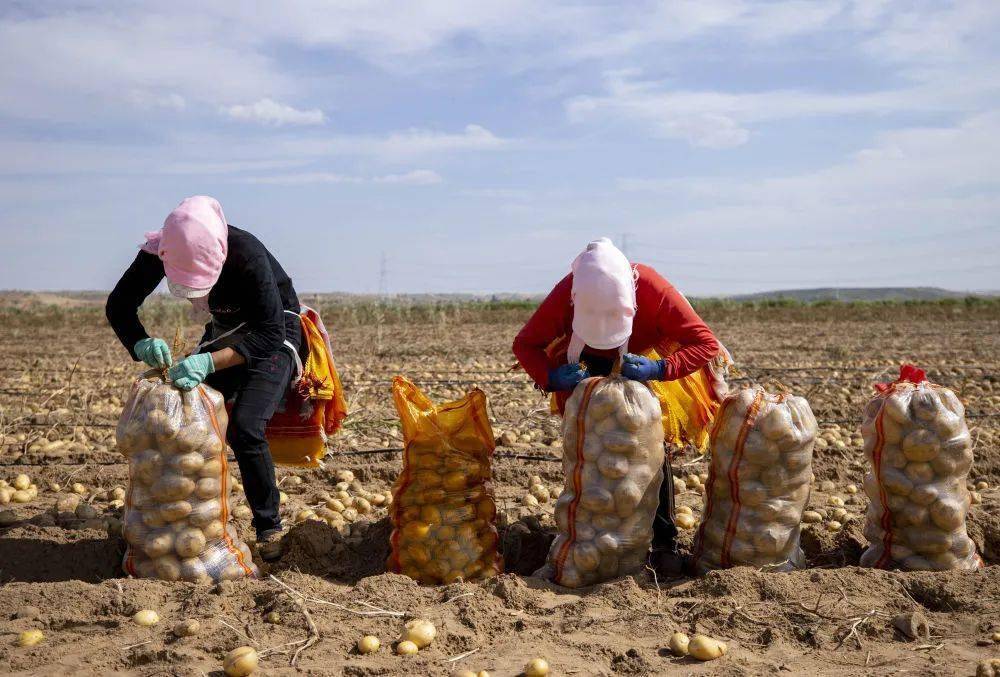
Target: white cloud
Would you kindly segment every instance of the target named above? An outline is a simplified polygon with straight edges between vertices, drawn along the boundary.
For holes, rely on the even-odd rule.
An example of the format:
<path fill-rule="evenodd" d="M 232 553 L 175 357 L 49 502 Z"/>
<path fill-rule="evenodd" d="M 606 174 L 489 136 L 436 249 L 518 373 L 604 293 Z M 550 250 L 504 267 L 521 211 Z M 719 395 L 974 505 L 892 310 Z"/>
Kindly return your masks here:
<path fill-rule="evenodd" d="M 373 180 L 377 183 L 413 185 L 432 185 L 442 183 L 443 179 L 438 173 L 431 170 L 414 170 L 401 174 L 390 174 L 378 177 Z"/>
<path fill-rule="evenodd" d="M 842 162 L 814 171 L 752 179 L 729 177 L 661 179 L 628 177 L 618 181 L 618 187 L 625 192 L 645 192 L 653 198 L 684 205 L 670 220 L 670 232 L 693 235 L 709 231 L 736 246 L 767 247 L 769 241 L 809 244 L 811 235 L 819 235 L 821 242 L 875 239 L 893 240 L 901 247 L 924 233 L 993 228 L 1000 201 L 1000 112 L 972 116 L 956 125 L 908 128 L 881 134 L 874 145 L 853 154 Z"/>
<path fill-rule="evenodd" d="M 367 177 L 325 172 L 306 172 L 254 177 L 249 177 L 243 180 L 250 183 L 277 185 L 341 184 L 387 184 L 425 186 L 442 183 L 443 179 L 438 173 L 431 170 L 420 169 L 400 174 L 390 174 Z"/>
<path fill-rule="evenodd" d="M 265 93 L 282 97 L 297 88 L 293 80 L 279 71 L 272 59 L 253 46 L 234 39 L 220 26 L 127 5 L 117 7 L 109 2 L 98 9 L 5 14 L 0 19 L 0 83 L 0 114 L 43 120 L 72 120 L 82 115 L 99 115 L 104 120 L 127 118 L 128 109 L 120 107 L 121 103 L 166 102 L 171 109 L 183 98 L 188 108 L 194 103 L 220 105 L 234 101 L 254 101 Z"/>
<path fill-rule="evenodd" d="M 235 120 L 254 122 L 272 126 L 295 125 L 316 125 L 321 124 L 326 120 L 322 111 L 318 109 L 300 110 L 288 105 L 277 102 L 269 98 L 263 98 L 251 104 L 239 104 L 222 108 L 221 113 Z"/>
<path fill-rule="evenodd" d="M 756 92 L 696 91 L 671 88 L 670 83 L 637 79 L 632 71 L 606 73 L 604 95 L 574 97 L 565 102 L 568 118 L 575 123 L 610 121 L 636 126 L 656 137 L 685 140 L 695 147 L 724 148 L 742 145 L 750 139 L 750 126 L 759 123 L 815 116 L 878 115 L 965 111 L 978 109 L 984 99 L 1000 91 L 1000 86 L 985 74 L 965 73 L 962 77 L 913 85 L 909 87 L 858 93 L 835 93 L 786 89 L 775 89 Z"/>
<path fill-rule="evenodd" d="M 469 123 L 461 133 L 445 133 L 419 129 L 411 129 L 404 132 L 394 133 L 374 144 L 378 152 L 390 156 L 405 156 L 456 151 L 483 150 L 491 150 L 500 148 L 511 142 L 496 136 L 489 130 L 479 125 Z"/>
<path fill-rule="evenodd" d="M 154 109 L 158 108 L 169 109 L 178 112 L 185 110 L 187 103 L 184 97 L 176 93 L 160 93 L 147 91 L 139 89 L 135 89 L 128 92 L 127 97 L 130 102 L 139 109 Z"/>
<path fill-rule="evenodd" d="M 421 129 L 413 129 L 381 135 L 335 135 L 298 131 L 293 135 L 245 138 L 235 145 L 229 137 L 206 132 L 167 134 L 159 142 L 142 144 L 142 153 L 136 152 L 136 147 L 125 142 L 60 140 L 50 139 L 7 139 L 0 136 L 0 175 L 14 176 L 32 174 L 47 176 L 73 174 L 88 175 L 134 173 L 202 176 L 240 173 L 299 166 L 326 160 L 333 156 L 359 160 L 369 160 L 393 167 L 427 156 L 444 157 L 456 154 L 500 151 L 515 147 L 528 147 L 523 142 L 501 137 L 478 125 L 468 125 L 463 132 L 453 133 Z M 430 174 L 401 174 L 387 174 L 386 182 L 430 184 L 434 181 Z M 319 173 L 328 182 L 341 175 Z"/>

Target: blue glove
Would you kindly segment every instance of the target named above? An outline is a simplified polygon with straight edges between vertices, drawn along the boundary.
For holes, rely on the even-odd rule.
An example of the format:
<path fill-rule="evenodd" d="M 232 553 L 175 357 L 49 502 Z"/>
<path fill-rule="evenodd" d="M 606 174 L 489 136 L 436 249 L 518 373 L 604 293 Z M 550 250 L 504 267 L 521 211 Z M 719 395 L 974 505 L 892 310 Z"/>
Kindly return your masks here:
<path fill-rule="evenodd" d="M 572 390 L 583 380 L 589 377 L 588 372 L 578 363 L 570 363 L 551 370 L 548 375 L 548 391 L 551 392 Z"/>
<path fill-rule="evenodd" d="M 150 367 L 163 369 L 172 365 L 172 358 L 171 351 L 167 343 L 163 339 L 155 338 L 145 338 L 136 343 L 133 350 L 136 356 Z"/>
<path fill-rule="evenodd" d="M 202 383 L 207 376 L 215 371 L 214 363 L 210 353 L 201 353 L 187 357 L 169 370 L 168 375 L 174 386 L 181 390 L 188 391 L 193 389 Z"/>
<path fill-rule="evenodd" d="M 628 353 L 622 358 L 621 373 L 627 379 L 639 381 L 663 380 L 665 372 L 665 364 L 663 360 L 654 360 L 638 355 Z"/>

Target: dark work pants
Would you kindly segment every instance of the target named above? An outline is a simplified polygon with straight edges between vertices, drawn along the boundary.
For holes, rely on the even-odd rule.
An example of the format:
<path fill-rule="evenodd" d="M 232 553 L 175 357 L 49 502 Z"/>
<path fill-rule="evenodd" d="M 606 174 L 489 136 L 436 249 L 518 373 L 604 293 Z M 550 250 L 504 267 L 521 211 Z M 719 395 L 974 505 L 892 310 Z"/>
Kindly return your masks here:
<path fill-rule="evenodd" d="M 282 526 L 279 511 L 279 491 L 276 484 L 274 467 L 265 433 L 266 427 L 289 386 L 293 369 L 291 354 L 284 348 L 270 358 L 255 361 L 253 368 L 243 364 L 208 375 L 205 383 L 218 390 L 233 403 L 228 425 L 227 440 L 233 450 L 239 466 L 246 497 L 253 514 L 253 524 L 258 536 L 268 530 Z"/>
<path fill-rule="evenodd" d="M 663 467 L 663 479 L 659 491 L 659 501 L 653 524 L 652 550 L 667 550 L 673 552 L 677 550 L 676 539 L 678 531 L 674 521 L 674 487 L 671 467 L 672 453 L 672 445 L 665 443 L 665 453 Z M 580 359 L 587 364 L 588 373 L 593 376 L 605 376 L 610 375 L 615 360 L 604 357 L 593 355 L 584 352 Z"/>

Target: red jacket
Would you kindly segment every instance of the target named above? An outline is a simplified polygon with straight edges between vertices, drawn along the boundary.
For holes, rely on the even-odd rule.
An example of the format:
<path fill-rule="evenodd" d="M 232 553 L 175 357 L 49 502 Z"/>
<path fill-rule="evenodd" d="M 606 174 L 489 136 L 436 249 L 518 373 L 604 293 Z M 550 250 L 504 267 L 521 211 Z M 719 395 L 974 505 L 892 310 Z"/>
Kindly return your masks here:
<path fill-rule="evenodd" d="M 707 365 L 719 353 L 719 343 L 711 331 L 690 305 L 686 298 L 652 268 L 641 264 L 635 264 L 638 274 L 636 293 L 637 309 L 628 346 L 630 352 L 639 354 L 653 348 L 666 360 L 665 380 L 674 380 L 686 376 Z M 572 331 L 573 309 L 571 294 L 573 275 L 569 274 L 558 283 L 518 334 L 513 343 L 513 352 L 522 366 L 540 388 L 547 389 L 549 370 L 566 363 L 566 350 Z M 587 347 L 586 352 L 597 355 L 615 357 L 618 350 L 597 350 Z"/>

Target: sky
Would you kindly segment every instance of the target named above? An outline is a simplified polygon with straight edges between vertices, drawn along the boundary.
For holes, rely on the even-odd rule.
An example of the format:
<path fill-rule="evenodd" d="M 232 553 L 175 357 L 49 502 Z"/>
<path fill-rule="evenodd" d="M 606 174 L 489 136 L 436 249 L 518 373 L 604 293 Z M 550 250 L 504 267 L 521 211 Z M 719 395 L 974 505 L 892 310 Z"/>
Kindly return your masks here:
<path fill-rule="evenodd" d="M 937 286 L 958 290 L 1000 290 L 1000 3 L 995 1 L 777 0 L 678 0 L 628 3 L 501 0 L 407 2 L 288 0 L 280 3 L 5 0 L 0 9 L 0 289 L 111 289 L 143 240 L 185 196 L 204 193 L 220 199 L 230 223 L 249 229 L 271 249 L 303 292 L 547 292 L 591 238 L 610 236 L 633 261 L 651 264 L 685 293 L 696 296 L 829 286 Z"/>

